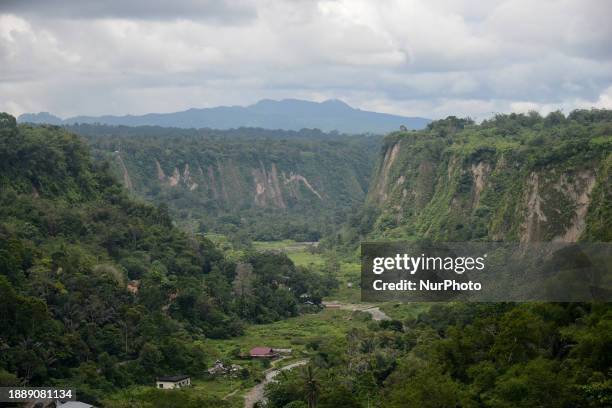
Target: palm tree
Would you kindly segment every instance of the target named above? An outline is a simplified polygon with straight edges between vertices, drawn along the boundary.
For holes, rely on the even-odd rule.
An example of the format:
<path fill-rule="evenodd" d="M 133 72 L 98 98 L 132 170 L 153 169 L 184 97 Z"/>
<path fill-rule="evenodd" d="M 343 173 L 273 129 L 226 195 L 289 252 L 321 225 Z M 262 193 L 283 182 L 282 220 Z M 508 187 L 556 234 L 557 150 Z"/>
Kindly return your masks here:
<path fill-rule="evenodd" d="M 320 391 L 320 386 L 319 382 L 316 377 L 316 370 L 309 363 L 303 370 L 302 375 L 304 392 L 309 408 L 315 408 L 316 404 Z"/>

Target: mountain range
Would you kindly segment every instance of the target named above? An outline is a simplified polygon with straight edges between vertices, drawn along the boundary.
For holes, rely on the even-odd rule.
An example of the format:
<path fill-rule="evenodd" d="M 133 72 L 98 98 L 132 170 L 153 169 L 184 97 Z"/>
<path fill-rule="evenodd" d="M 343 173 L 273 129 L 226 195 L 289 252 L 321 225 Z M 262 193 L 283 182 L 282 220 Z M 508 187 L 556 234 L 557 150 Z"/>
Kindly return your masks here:
<path fill-rule="evenodd" d="M 388 133 L 404 126 L 408 129 L 422 129 L 431 121 L 425 118 L 402 116 L 356 109 L 337 99 L 316 102 L 294 99 L 286 99 L 278 101 L 266 99 L 249 106 L 225 106 L 197 109 L 195 108 L 173 113 L 152 113 L 141 115 L 133 115 L 115 116 L 111 115 L 97 116 L 77 116 L 64 119 L 46 112 L 21 114 L 18 119 L 19 122 L 64 125 L 79 123 L 136 126 L 156 126 L 186 128 L 203 128 L 226 129 L 245 127 L 254 127 L 272 129 L 297 130 L 305 128 L 316 128 L 326 131 L 336 131 L 344 133 Z"/>

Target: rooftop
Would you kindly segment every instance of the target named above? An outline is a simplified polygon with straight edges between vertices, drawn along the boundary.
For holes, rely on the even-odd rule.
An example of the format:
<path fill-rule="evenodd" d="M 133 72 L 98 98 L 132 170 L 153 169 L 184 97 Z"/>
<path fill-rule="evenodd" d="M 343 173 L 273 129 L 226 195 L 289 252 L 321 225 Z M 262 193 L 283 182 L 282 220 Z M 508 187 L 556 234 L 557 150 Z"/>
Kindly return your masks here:
<path fill-rule="evenodd" d="M 68 401 L 64 402 L 58 401 L 56 406 L 63 408 L 93 408 L 94 406 L 83 402 L 77 401 Z"/>
<path fill-rule="evenodd" d="M 158 377 L 157 376 L 156 381 L 169 382 L 177 382 L 186 379 L 190 377 L 189 375 L 176 375 L 172 376 L 166 376 Z"/>
<path fill-rule="evenodd" d="M 269 347 L 255 347 L 251 349 L 250 352 L 251 355 L 256 354 L 269 354 L 273 353 L 273 349 Z"/>

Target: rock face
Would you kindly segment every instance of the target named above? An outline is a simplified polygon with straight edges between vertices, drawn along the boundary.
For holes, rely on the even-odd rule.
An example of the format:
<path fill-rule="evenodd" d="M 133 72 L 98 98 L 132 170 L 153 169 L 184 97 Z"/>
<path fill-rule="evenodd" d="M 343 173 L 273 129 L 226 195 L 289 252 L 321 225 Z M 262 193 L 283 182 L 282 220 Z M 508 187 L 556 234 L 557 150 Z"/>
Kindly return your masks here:
<path fill-rule="evenodd" d="M 378 176 L 380 180 L 375 186 L 373 193 L 379 203 L 383 203 L 387 200 L 389 191 L 387 187 L 389 183 L 389 174 L 393 165 L 394 165 L 400 150 L 400 144 L 398 141 L 385 151 L 380 167 Z"/>
<path fill-rule="evenodd" d="M 553 149 L 562 149 L 562 140 L 551 140 L 550 144 L 526 146 L 520 134 L 510 141 L 506 138 L 484 140 L 478 137 L 479 127 L 474 125 L 471 133 L 458 131 L 451 137 L 441 137 L 436 132 L 400 133 L 389 136 L 385 141 L 367 198 L 367 205 L 376 209 L 378 214 L 371 233 L 375 237 L 426 237 L 445 241 L 477 240 L 507 240 L 524 242 L 545 241 L 573 242 L 586 238 L 592 225 L 605 225 L 605 214 L 610 204 L 611 179 L 609 170 L 612 159 L 612 143 L 601 143 L 596 131 L 584 129 L 584 133 L 593 132 L 592 138 L 584 136 L 579 142 L 581 149 L 568 149 L 558 154 Z"/>
<path fill-rule="evenodd" d="M 244 226 L 266 217 L 265 223 L 303 223 L 295 229 L 291 225 L 285 228 L 299 231 L 311 228 L 320 231 L 330 225 L 330 217 L 338 220 L 353 207 L 363 204 L 376 156 L 376 148 L 382 138 L 370 136 L 327 135 L 317 132 L 292 133 L 279 131 L 269 136 L 265 131 L 244 130 L 253 134 L 238 135 L 228 132 L 203 136 L 193 133 L 159 129 L 155 129 L 161 134 L 151 136 L 148 129 L 129 128 L 127 135 L 107 136 L 107 131 L 114 132 L 123 130 L 104 128 L 104 136 L 89 138 L 94 154 L 108 158 L 116 149 L 121 148 L 121 155 L 111 162 L 117 175 L 134 194 L 158 204 L 165 202 L 174 213 L 177 220 L 194 228 L 211 224 Z M 92 132 L 98 131 L 99 127 L 91 127 Z"/>
<path fill-rule="evenodd" d="M 230 207 L 249 200 L 256 206 L 261 208 L 284 209 L 293 204 L 301 202 L 314 202 L 328 200 L 311 183 L 306 177 L 290 170 L 280 172 L 274 162 L 266 166 L 262 161 L 259 167 L 248 168 L 249 175 L 242 174 L 245 169 L 239 168 L 234 162 L 219 162 L 214 166 L 205 166 L 206 172 L 198 165 L 198 173 L 191 174 L 189 163 L 185 163 L 181 168 L 173 166 L 171 176 L 166 176 L 164 170 L 158 160 L 154 159 L 156 170 L 156 180 L 160 187 L 193 192 L 198 189 L 203 190 L 203 194 L 209 196 L 218 201 L 220 205 Z M 130 190 L 134 188 L 124 163 L 120 161 L 121 167 L 124 172 L 123 182 Z"/>
<path fill-rule="evenodd" d="M 129 172 L 123 160 L 119 151 L 116 151 L 115 154 L 122 173 L 122 180 L 124 185 L 128 191 L 132 192 L 134 191 L 134 187 L 132 182 L 130 176 Z"/>
<path fill-rule="evenodd" d="M 286 208 L 286 204 L 279 180 L 278 173 L 276 166 L 273 162 L 269 171 L 268 172 L 262 164 L 260 169 L 251 169 L 251 173 L 253 177 L 254 185 L 254 201 L 257 206 L 266 207 Z"/>
<path fill-rule="evenodd" d="M 174 187 L 183 186 L 191 191 L 195 190 L 198 186 L 198 183 L 194 181 L 191 175 L 189 168 L 189 164 L 185 164 L 182 173 L 178 167 L 174 167 L 173 171 L 171 176 L 167 177 L 158 160 L 154 159 L 157 173 L 157 179 L 161 186 Z"/>

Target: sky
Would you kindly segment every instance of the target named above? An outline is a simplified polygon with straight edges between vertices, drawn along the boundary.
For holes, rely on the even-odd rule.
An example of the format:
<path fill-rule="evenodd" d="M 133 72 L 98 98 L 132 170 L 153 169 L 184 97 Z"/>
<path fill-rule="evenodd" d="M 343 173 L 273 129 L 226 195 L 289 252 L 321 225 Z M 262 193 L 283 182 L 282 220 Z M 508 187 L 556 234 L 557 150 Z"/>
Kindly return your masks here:
<path fill-rule="evenodd" d="M 576 108 L 612 108 L 612 0 L 498 0 L 478 1 L 446 0 L 282 0 L 235 0 L 231 1 L 189 0 L 109 0 L 102 2 L 54 0 L 0 0 L 0 110 L 15 114 L 45 111 L 61 116 L 168 112 L 223 105 L 249 105 L 261 99 L 297 98 L 318 101 L 336 98 L 361 109 L 434 119 L 452 115 L 484 119 L 496 113 L 538 111 L 544 114 L 559 109 L 566 113 Z"/>

